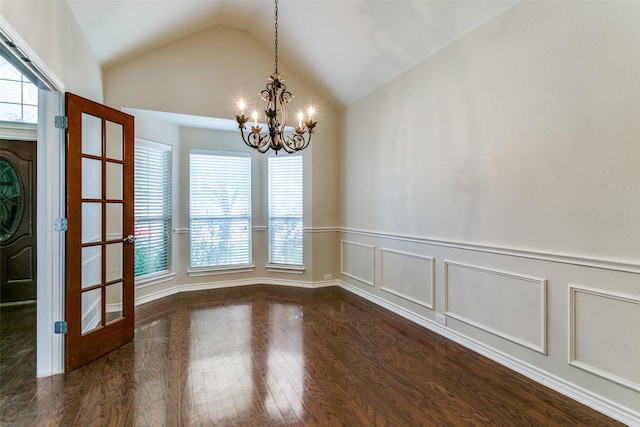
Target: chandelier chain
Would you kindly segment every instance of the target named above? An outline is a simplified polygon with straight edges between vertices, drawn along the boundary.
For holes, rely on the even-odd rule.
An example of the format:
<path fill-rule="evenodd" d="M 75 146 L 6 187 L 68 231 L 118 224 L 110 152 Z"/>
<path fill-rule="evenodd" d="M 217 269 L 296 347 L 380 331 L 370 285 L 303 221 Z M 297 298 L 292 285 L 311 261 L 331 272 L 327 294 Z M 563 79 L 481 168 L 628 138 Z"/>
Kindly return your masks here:
<path fill-rule="evenodd" d="M 278 71 L 278 0 L 275 0 L 275 29 L 274 33 L 275 37 L 274 51 L 275 57 L 275 72 L 277 75 Z"/>

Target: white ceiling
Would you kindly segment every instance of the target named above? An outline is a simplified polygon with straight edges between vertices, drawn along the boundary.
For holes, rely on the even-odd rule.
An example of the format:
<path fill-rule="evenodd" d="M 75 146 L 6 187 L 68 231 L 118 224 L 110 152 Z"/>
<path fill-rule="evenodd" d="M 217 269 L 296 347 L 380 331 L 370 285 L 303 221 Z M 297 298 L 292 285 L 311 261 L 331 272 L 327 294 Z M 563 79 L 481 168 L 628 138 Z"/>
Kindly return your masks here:
<path fill-rule="evenodd" d="M 518 0 L 470 0 L 279 0 L 279 58 L 336 102 L 345 107 L 420 62 L 454 40 L 512 6 Z M 67 0 L 101 63 L 108 67 L 177 39 L 218 24 L 241 28 L 249 31 L 269 48 L 273 50 L 274 2 L 268 0 Z"/>

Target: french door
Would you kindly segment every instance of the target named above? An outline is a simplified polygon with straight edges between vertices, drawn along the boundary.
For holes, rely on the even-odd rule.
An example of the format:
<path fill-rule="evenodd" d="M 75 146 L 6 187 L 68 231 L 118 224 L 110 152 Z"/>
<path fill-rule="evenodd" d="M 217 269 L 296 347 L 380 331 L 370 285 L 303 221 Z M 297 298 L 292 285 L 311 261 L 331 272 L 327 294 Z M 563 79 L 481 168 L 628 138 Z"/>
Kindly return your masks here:
<path fill-rule="evenodd" d="M 133 193 L 134 121 L 132 116 L 67 92 L 66 107 L 68 120 L 67 137 L 67 211 L 65 301 L 65 316 L 67 323 L 67 333 L 65 339 L 65 371 L 73 370 L 132 340 L 134 333 L 134 267 Z"/>

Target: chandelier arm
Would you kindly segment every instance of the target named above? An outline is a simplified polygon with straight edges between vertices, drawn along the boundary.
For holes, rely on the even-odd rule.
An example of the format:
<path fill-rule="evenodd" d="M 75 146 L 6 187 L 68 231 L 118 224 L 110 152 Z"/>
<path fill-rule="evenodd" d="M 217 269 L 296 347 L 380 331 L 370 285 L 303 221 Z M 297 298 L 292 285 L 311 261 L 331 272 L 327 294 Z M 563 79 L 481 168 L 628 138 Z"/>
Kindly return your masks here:
<path fill-rule="evenodd" d="M 265 142 L 262 146 L 258 147 L 254 147 L 258 152 L 263 153 L 264 153 L 270 149 L 271 147 L 269 143 L 266 143 L 266 138 L 263 138 Z M 266 135 L 264 136 L 266 137 Z"/>
<path fill-rule="evenodd" d="M 304 134 L 295 134 L 295 135 L 287 137 L 286 146 L 289 148 L 287 152 L 291 153 L 303 150 L 309 145 L 311 138 L 311 134 L 309 134 L 309 138 L 305 139 Z"/>
<path fill-rule="evenodd" d="M 258 130 L 254 130 L 255 128 L 245 136 L 244 132 L 245 126 L 239 126 L 241 132 L 241 136 L 243 141 L 248 147 L 259 150 L 266 147 L 268 147 L 266 135 L 260 135 L 261 128 L 258 128 Z M 266 152 L 266 148 L 262 153 Z M 254 142 L 257 141 L 257 143 Z"/>
<path fill-rule="evenodd" d="M 291 144 L 292 137 L 287 135 L 286 140 L 287 141 L 283 141 L 283 147 L 285 151 L 289 154 L 292 154 L 296 152 L 295 145 L 296 144 Z"/>
<path fill-rule="evenodd" d="M 239 128 L 241 132 L 241 136 L 244 143 L 248 146 L 252 148 L 257 148 L 249 142 L 247 138 L 245 138 L 244 130 L 245 128 L 244 124 L 243 124 L 239 126 Z M 251 134 L 252 133 L 249 133 L 249 137 Z"/>

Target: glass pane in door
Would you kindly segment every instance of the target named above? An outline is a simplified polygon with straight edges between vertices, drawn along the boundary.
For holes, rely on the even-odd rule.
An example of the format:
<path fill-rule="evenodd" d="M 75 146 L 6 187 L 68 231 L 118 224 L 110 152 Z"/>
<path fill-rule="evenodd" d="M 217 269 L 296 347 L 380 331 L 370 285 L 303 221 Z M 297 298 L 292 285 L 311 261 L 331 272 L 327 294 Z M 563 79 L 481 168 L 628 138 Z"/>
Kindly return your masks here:
<path fill-rule="evenodd" d="M 99 242 L 102 238 L 102 203 L 82 202 L 82 235 L 81 242 L 86 243 Z"/>
<path fill-rule="evenodd" d="M 106 288 L 106 322 L 107 324 L 115 321 L 123 317 L 122 305 L 123 299 L 123 292 L 122 281 L 114 284 L 110 285 Z"/>
<path fill-rule="evenodd" d="M 82 292 L 82 335 L 86 334 L 102 326 L 102 296 L 101 289 L 93 289 L 93 290 Z"/>
<path fill-rule="evenodd" d="M 123 238 L 123 217 L 122 219 L 123 211 L 123 207 L 121 203 L 106 203 L 106 234 L 107 240 L 114 240 Z"/>
<path fill-rule="evenodd" d="M 123 161 L 123 126 L 117 123 L 112 122 L 107 120 L 105 125 L 106 153 L 106 157 L 110 159 Z"/>
<path fill-rule="evenodd" d="M 111 162 L 106 162 L 106 198 L 110 200 L 122 200 L 123 196 L 123 168 L 122 164 Z"/>
<path fill-rule="evenodd" d="M 102 199 L 102 162 L 98 160 L 87 158 L 82 158 L 82 199 Z"/>
<path fill-rule="evenodd" d="M 81 266 L 82 270 L 81 275 L 81 288 L 84 289 L 93 286 L 98 285 L 102 283 L 102 246 L 89 246 L 82 248 L 82 262 Z"/>
<path fill-rule="evenodd" d="M 84 113 L 82 115 L 82 153 L 87 155 L 102 156 L 102 121 L 100 118 Z"/>
<path fill-rule="evenodd" d="M 121 242 L 106 245 L 106 282 L 110 282 L 115 280 L 119 280 L 123 278 L 123 244 L 125 244 Z"/>

